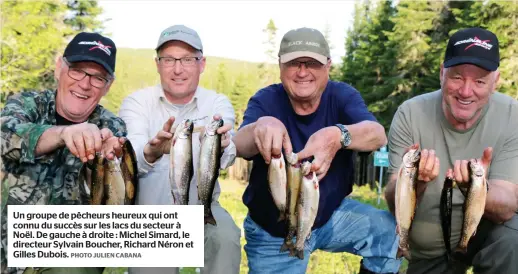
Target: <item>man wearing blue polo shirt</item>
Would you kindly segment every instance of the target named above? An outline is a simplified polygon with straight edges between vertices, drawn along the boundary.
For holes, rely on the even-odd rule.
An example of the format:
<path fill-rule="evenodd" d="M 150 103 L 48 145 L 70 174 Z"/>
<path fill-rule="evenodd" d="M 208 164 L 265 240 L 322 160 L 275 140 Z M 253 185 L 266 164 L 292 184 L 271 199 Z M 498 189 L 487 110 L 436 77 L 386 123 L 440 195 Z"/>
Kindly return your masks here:
<path fill-rule="evenodd" d="M 305 273 L 310 253 L 317 249 L 333 252 L 349 252 L 363 257 L 360 273 L 398 273 L 400 262 L 396 257 L 399 239 L 395 232 L 395 220 L 390 213 L 345 197 L 353 190 L 353 151 L 374 151 L 387 143 L 384 129 L 367 109 L 359 92 L 349 85 L 328 80 L 331 63 L 329 47 L 321 32 L 308 28 L 300 28 L 287 32 L 281 42 L 279 54 L 280 76 L 282 83 L 271 85 L 260 90 L 249 100 L 243 123 L 233 140 L 236 146 L 237 156 L 254 161 L 248 186 L 242 199 L 250 212 L 244 222 L 246 242 L 245 249 L 249 264 L 250 273 Z M 306 242 L 303 259 L 289 256 L 287 252 L 279 252 L 288 228 L 283 220 L 278 223 L 279 211 L 274 204 L 267 182 L 268 165 L 272 157 L 278 157 L 282 151 L 286 155 L 296 151 L 299 160 L 313 159 L 312 169 L 318 176 L 320 187 L 320 197 L 318 211 L 310 237 Z"/>

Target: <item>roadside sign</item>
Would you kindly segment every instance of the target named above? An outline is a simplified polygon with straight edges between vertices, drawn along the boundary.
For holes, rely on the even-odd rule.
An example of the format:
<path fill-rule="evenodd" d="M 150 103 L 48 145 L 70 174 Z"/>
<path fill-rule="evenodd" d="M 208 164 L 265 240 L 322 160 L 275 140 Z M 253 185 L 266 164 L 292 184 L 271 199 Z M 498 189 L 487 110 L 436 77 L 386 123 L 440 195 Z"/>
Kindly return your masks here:
<path fill-rule="evenodd" d="M 384 151 L 375 151 L 374 154 L 374 166 L 384 167 L 388 167 L 389 165 L 388 152 Z"/>

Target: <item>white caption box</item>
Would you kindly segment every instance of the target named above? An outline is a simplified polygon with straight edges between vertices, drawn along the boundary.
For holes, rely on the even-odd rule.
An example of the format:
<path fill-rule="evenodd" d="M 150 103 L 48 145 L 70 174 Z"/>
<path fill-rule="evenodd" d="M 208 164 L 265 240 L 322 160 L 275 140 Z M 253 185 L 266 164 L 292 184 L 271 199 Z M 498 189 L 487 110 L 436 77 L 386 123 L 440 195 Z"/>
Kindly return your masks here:
<path fill-rule="evenodd" d="M 204 267 L 204 217 L 202 205 L 179 206 L 175 205 L 133 205 L 129 206 L 89 205 L 8 205 L 8 267 Z"/>

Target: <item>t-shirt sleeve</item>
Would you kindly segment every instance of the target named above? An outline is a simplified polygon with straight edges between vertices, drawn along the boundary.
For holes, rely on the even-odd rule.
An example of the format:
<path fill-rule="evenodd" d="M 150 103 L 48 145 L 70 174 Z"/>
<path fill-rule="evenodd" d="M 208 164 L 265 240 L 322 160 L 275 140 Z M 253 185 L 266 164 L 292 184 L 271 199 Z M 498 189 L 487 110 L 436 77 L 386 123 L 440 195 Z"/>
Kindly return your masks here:
<path fill-rule="evenodd" d="M 377 122 L 377 120 L 373 114 L 369 111 L 366 105 L 364 100 L 361 95 L 357 90 L 350 87 L 351 91 L 345 99 L 345 106 L 343 110 L 343 118 L 346 124 L 355 124 L 366 120 L 373 121 Z"/>
<path fill-rule="evenodd" d="M 496 155 L 494 150 L 493 158 L 490 166 L 488 179 L 503 180 L 518 184 L 518 119 L 511 119 L 511 124 L 506 127 L 510 129 L 503 142 L 503 145 L 500 151 Z M 510 117 L 518 117 L 518 107 L 514 107 L 511 113 Z"/>
<path fill-rule="evenodd" d="M 245 126 L 252 123 L 256 122 L 260 117 L 271 115 L 266 111 L 264 99 L 265 97 L 263 93 L 265 92 L 261 90 L 262 91 L 260 91 L 250 98 L 243 116 L 243 121 L 239 128 L 240 129 Z"/>
<path fill-rule="evenodd" d="M 389 163 L 388 172 L 392 174 L 397 172 L 402 162 L 403 156 L 407 148 L 411 146 L 414 142 L 411 130 L 410 109 L 405 103 L 399 107 L 394 116 L 389 130 L 388 137 L 388 141 Z"/>

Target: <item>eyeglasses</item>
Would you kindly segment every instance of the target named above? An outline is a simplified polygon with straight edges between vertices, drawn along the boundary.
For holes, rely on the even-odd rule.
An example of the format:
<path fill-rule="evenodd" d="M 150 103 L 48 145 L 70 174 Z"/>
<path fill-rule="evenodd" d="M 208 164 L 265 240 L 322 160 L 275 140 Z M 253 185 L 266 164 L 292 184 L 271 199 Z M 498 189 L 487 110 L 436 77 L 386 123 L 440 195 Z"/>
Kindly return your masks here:
<path fill-rule="evenodd" d="M 289 70 L 295 70 L 300 68 L 301 64 L 304 64 L 307 69 L 316 70 L 320 69 L 325 66 L 325 65 L 317 61 L 311 60 L 309 61 L 290 61 L 284 64 Z"/>
<path fill-rule="evenodd" d="M 68 74 L 68 76 L 77 81 L 79 81 L 83 80 L 86 76 L 90 76 L 90 81 L 89 81 L 92 86 L 99 88 L 104 88 L 109 82 L 109 80 L 103 77 L 96 75 L 91 74 L 87 72 L 77 68 L 69 67 Z"/>
<path fill-rule="evenodd" d="M 180 58 L 168 57 L 158 57 L 158 62 L 162 65 L 166 67 L 171 67 L 175 66 L 177 60 L 179 60 L 182 66 L 192 66 L 198 61 L 202 58 L 200 57 L 184 57 Z"/>
<path fill-rule="evenodd" d="M 110 79 L 105 78 L 101 76 L 97 75 L 90 74 L 83 70 L 78 68 L 72 67 L 70 63 L 64 58 L 63 59 L 65 63 L 66 63 L 68 67 L 68 71 L 67 73 L 69 77 L 77 81 L 79 81 L 83 80 L 86 76 L 90 77 L 89 81 L 91 85 L 97 88 L 104 88 L 110 81 Z"/>

